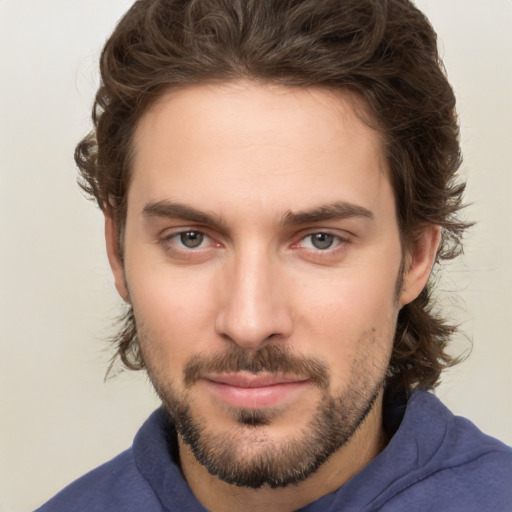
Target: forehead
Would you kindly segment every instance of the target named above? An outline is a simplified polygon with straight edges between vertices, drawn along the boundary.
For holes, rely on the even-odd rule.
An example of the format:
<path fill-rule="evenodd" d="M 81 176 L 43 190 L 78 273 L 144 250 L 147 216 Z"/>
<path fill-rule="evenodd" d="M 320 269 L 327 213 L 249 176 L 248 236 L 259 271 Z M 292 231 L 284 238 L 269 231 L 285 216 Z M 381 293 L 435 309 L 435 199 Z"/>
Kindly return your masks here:
<path fill-rule="evenodd" d="M 317 88 L 297 88 L 249 83 L 195 86 L 168 93 L 150 108 L 139 121 L 134 138 L 134 155 L 128 205 L 140 212 L 146 202 L 170 199 L 191 204 L 223 214 L 222 208 L 235 205 L 238 211 L 275 213 L 280 216 L 284 210 L 307 209 L 326 202 L 349 201 L 370 209 L 384 192 L 389 195 L 390 191 L 380 134 L 365 123 L 360 114 L 367 115 L 365 105 L 354 94 Z"/>

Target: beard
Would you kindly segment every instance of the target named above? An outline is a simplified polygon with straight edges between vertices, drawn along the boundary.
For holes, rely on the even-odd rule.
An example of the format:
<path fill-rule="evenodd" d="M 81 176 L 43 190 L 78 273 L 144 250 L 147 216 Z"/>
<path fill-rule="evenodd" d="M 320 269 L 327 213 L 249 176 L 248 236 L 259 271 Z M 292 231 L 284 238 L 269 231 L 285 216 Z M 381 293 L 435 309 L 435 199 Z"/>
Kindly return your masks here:
<path fill-rule="evenodd" d="M 381 361 L 368 368 L 367 355 L 361 354 L 353 365 L 349 383 L 337 396 L 330 393 L 328 366 L 319 359 L 297 356 L 281 345 L 270 344 L 252 353 L 233 344 L 228 350 L 211 357 L 194 356 L 185 367 L 183 373 L 184 392 L 178 393 L 171 382 L 152 366 L 152 357 L 145 358 L 149 377 L 166 410 L 170 415 L 178 436 L 190 449 L 198 461 L 214 476 L 227 483 L 242 487 L 257 488 L 264 486 L 275 488 L 299 483 L 310 476 L 333 454 L 348 443 L 368 415 L 384 386 L 389 359 Z M 269 435 L 267 428 L 280 413 L 279 409 L 228 409 L 236 427 L 217 432 L 209 426 L 208 418 L 193 409 L 190 389 L 207 373 L 233 373 L 242 371 L 253 373 L 275 373 L 307 377 L 319 390 L 320 398 L 308 421 L 290 437 L 276 439 Z M 150 340 L 145 339 L 143 331 L 139 333 L 142 348 L 151 346 Z"/>

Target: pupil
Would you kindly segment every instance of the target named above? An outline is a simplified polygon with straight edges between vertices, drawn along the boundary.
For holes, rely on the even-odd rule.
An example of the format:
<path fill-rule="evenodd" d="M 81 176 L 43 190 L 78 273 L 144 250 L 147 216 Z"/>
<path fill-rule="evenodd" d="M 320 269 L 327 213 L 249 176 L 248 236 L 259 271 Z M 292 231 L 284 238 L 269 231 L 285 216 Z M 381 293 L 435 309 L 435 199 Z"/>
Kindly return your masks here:
<path fill-rule="evenodd" d="M 194 231 L 190 231 L 181 234 L 180 238 L 183 245 L 189 248 L 194 248 L 199 246 L 202 242 L 204 238 L 203 233 L 198 232 Z"/>
<path fill-rule="evenodd" d="M 326 249 L 330 247 L 332 245 L 334 236 L 324 233 L 317 233 L 312 236 L 312 243 L 315 248 L 320 249 Z"/>

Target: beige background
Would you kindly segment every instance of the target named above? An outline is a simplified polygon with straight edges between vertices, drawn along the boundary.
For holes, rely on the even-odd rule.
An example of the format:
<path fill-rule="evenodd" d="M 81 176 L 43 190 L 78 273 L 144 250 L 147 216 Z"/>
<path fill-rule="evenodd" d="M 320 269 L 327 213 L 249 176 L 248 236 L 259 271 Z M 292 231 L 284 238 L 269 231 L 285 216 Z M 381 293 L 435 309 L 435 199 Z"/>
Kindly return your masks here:
<path fill-rule="evenodd" d="M 70 481 L 129 446 L 135 431 L 157 402 L 143 375 L 124 374 L 104 384 L 103 379 L 110 353 L 103 339 L 120 304 L 114 292 L 102 242 L 102 220 L 98 211 L 81 196 L 75 184 L 75 171 L 72 156 L 74 145 L 89 128 L 89 111 L 97 82 L 96 65 L 98 52 L 115 22 L 131 3 L 127 0 L 0 0 L 0 407 L 0 510 L 14 512 L 30 511 Z M 512 314 L 512 131 L 512 0 L 422 0 L 417 3 L 428 13 L 440 36 L 442 52 L 459 100 L 465 158 L 464 173 L 469 179 L 468 200 L 473 202 L 466 215 L 478 222 L 467 241 L 466 257 L 448 269 L 442 281 L 444 312 L 454 311 L 474 345 L 471 359 L 448 375 L 437 392 L 455 412 L 468 416 L 482 429 L 512 444 L 510 392 L 512 380 L 512 346 L 508 329 Z M 468 343 L 461 337 L 455 345 L 463 349 Z"/>

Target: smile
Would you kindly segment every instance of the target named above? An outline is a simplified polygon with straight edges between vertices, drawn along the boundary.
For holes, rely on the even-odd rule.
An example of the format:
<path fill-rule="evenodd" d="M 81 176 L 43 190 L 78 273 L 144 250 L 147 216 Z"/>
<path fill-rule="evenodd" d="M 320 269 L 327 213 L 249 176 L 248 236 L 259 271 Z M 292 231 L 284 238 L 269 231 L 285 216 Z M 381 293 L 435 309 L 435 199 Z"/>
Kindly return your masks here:
<path fill-rule="evenodd" d="M 216 398 L 233 407 L 248 409 L 260 409 L 276 407 L 295 398 L 310 385 L 309 379 L 294 376 L 260 375 L 238 373 L 215 376 L 209 376 L 202 378 L 209 392 Z"/>

